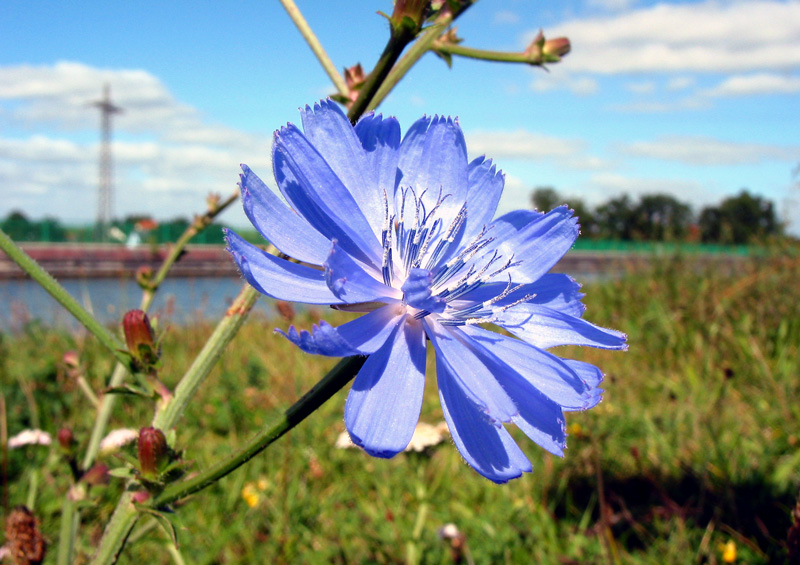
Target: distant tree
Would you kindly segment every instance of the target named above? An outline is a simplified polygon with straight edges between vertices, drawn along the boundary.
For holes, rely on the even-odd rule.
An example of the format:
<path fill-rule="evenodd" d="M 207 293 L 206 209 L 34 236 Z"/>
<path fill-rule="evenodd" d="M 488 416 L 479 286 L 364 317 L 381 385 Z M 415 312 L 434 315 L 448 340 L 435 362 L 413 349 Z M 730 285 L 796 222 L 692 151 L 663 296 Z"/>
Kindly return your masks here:
<path fill-rule="evenodd" d="M 721 202 L 718 207 L 708 207 L 702 210 L 699 220 L 702 242 L 716 242 L 736 244 L 744 244 L 765 236 L 780 234 L 783 228 L 777 220 L 773 203 L 766 199 L 751 194 L 744 188 L 737 196 L 727 198 Z"/>
<path fill-rule="evenodd" d="M 532 203 L 535 209 L 543 212 L 547 212 L 559 205 L 564 203 L 554 188 L 550 187 L 536 187 L 531 196 Z"/>
<path fill-rule="evenodd" d="M 11 239 L 18 241 L 30 241 L 36 239 L 35 232 L 35 227 L 21 211 L 16 210 L 11 212 L 2 223 L 2 228 Z"/>
<path fill-rule="evenodd" d="M 638 239 L 661 241 L 683 239 L 687 234 L 693 218 L 691 208 L 688 204 L 681 202 L 669 194 L 653 194 L 651 195 L 643 195 L 633 211 L 633 218 L 632 235 Z"/>
<path fill-rule="evenodd" d="M 595 214 L 595 219 L 599 236 L 605 239 L 631 240 L 634 232 L 634 205 L 628 195 L 623 195 L 612 199 L 598 207 Z"/>

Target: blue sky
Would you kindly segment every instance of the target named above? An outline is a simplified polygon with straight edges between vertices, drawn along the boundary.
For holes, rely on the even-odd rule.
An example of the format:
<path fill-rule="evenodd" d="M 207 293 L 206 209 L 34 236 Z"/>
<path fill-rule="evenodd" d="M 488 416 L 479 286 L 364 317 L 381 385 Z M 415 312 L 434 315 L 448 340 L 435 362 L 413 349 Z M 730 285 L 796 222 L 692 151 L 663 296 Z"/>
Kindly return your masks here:
<path fill-rule="evenodd" d="M 800 190 L 793 172 L 800 161 L 800 1 L 680 1 L 590 0 L 555 2 L 481 0 L 457 22 L 459 35 L 469 47 L 521 51 L 541 27 L 547 37 L 568 36 L 574 50 L 548 73 L 537 68 L 455 59 L 452 69 L 429 53 L 381 106 L 381 112 L 397 116 L 405 127 L 424 113 L 458 115 L 472 156 L 490 155 L 508 175 L 501 210 L 528 207 L 530 191 L 537 186 L 553 186 L 564 196 L 581 197 L 595 204 L 619 194 L 670 193 L 699 209 L 746 188 L 774 201 L 794 233 L 800 233 Z M 114 101 L 126 111 L 115 120 L 115 215 L 142 213 L 165 219 L 202 211 L 206 193 L 234 191 L 239 163 L 245 162 L 269 180 L 271 133 L 286 122 L 298 120 L 297 108 L 334 92 L 327 77 L 277 1 L 245 2 L 55 2 L 4 0 L 0 35 L 0 218 L 16 209 L 33 218 L 54 215 L 69 223 L 87 223 L 96 216 L 98 116 L 88 103 L 99 98 L 104 82 L 110 83 Z M 295 0 L 339 69 L 360 62 L 369 70 L 387 38 L 387 23 L 376 11 L 391 12 L 390 0 L 341 3 Z M 238 209 L 226 213 L 223 220 L 236 226 L 247 221 Z"/>

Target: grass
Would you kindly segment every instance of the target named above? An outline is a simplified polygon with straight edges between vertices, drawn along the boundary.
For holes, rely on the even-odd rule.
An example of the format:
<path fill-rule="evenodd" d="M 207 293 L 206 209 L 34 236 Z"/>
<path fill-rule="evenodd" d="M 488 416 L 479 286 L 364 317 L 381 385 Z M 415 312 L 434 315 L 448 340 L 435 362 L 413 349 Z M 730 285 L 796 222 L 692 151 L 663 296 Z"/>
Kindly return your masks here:
<path fill-rule="evenodd" d="M 800 487 L 800 404 L 800 315 L 800 259 L 787 255 L 743 260 L 737 270 L 701 270 L 691 259 L 663 258 L 651 270 L 585 286 L 588 320 L 629 333 L 630 350 L 625 353 L 563 347 L 556 353 L 598 364 L 606 373 L 604 402 L 589 412 L 568 414 L 569 446 L 565 459 L 554 458 L 512 429 L 534 466 L 533 473 L 501 487 L 488 482 L 465 465 L 451 443 L 424 454 L 402 454 L 388 461 L 333 447 L 343 425 L 344 390 L 272 448 L 235 473 L 179 505 L 181 554 L 186 563 L 401 563 L 414 556 L 422 563 L 453 563 L 459 550 L 437 535 L 443 524 L 454 523 L 465 536 L 467 552 L 474 563 L 722 563 L 722 545 L 734 542 L 741 563 L 764 563 L 785 560 L 785 540 Z M 210 465 L 301 395 L 336 361 L 302 354 L 271 330 L 289 324 L 281 319 L 252 318 L 243 329 L 178 427 L 177 444 L 197 469 Z M 79 350 L 86 377 L 98 391 L 111 370 L 111 361 L 92 340 L 33 324 L 20 333 L 1 335 L 0 370 L 9 434 L 31 426 L 54 432 L 66 425 L 85 443 L 92 423 L 93 410 L 59 361 L 65 350 Z M 9 450 L 5 476 L 8 508 L 27 501 L 32 484 L 37 484 L 36 511 L 50 545 L 57 545 L 59 507 L 69 484 L 58 447 Z M 211 332 L 211 325 L 169 329 L 165 334 L 163 379 L 172 387 Z M 120 492 L 119 480 L 90 490 L 85 501 L 78 562 L 87 561 Z M 180 562 L 167 551 L 167 538 L 148 518 L 140 521 L 120 563 Z M 148 423 L 152 410 L 144 400 L 127 399 L 113 419 L 115 428 Z M 422 420 L 433 424 L 441 420 L 431 357 Z M 293 322 L 305 328 L 320 315 L 334 323 L 345 319 L 345 314 L 319 310 L 302 314 Z M 114 457 L 105 458 L 110 467 L 121 465 Z"/>

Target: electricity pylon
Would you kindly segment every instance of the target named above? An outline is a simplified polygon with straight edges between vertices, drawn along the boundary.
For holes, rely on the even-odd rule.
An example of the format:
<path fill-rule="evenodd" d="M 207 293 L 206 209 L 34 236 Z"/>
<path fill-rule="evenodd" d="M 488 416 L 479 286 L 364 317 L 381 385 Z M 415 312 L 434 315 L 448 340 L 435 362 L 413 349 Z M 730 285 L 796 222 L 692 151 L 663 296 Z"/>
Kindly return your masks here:
<path fill-rule="evenodd" d="M 107 241 L 109 225 L 113 214 L 113 167 L 111 143 L 111 115 L 123 112 L 121 108 L 112 104 L 110 96 L 110 84 L 104 84 L 103 99 L 91 104 L 101 110 L 101 138 L 99 168 L 99 184 L 97 218 L 97 226 L 100 241 Z"/>

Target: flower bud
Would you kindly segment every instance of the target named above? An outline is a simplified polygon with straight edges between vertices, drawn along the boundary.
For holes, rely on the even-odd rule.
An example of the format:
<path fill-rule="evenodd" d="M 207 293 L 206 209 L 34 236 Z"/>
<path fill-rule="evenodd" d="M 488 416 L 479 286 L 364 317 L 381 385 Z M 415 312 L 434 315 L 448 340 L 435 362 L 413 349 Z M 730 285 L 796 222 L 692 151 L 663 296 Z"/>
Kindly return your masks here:
<path fill-rule="evenodd" d="M 105 464 L 99 463 L 93 466 L 83 474 L 82 481 L 89 485 L 95 486 L 108 484 L 110 480 L 109 468 Z"/>
<path fill-rule="evenodd" d="M 523 53 L 528 57 L 528 63 L 535 65 L 540 65 L 544 63 L 552 63 L 559 62 L 563 56 L 570 52 L 571 46 L 569 39 L 564 37 L 546 40 L 541 29 L 537 35 Z"/>
<path fill-rule="evenodd" d="M 393 13 L 390 20 L 394 28 L 399 28 L 407 25 L 414 34 L 418 33 L 430 9 L 430 0 L 395 0 Z"/>
<path fill-rule="evenodd" d="M 66 452 L 70 452 L 75 444 L 75 440 L 74 435 L 71 429 L 67 428 L 61 428 L 58 433 L 58 441 L 61 448 L 63 450 Z"/>
<path fill-rule="evenodd" d="M 158 360 L 158 351 L 154 339 L 154 333 L 147 314 L 141 310 L 131 310 L 126 313 L 123 320 L 123 328 L 129 352 L 137 363 L 143 368 L 148 368 L 153 366 Z"/>
<path fill-rule="evenodd" d="M 141 475 L 147 479 L 157 479 L 161 468 L 168 462 L 170 450 L 164 434 L 161 430 L 151 427 L 147 427 L 140 430 L 138 441 L 138 453 Z"/>
<path fill-rule="evenodd" d="M 569 39 L 564 37 L 557 38 L 545 41 L 542 50 L 543 55 L 546 61 L 553 61 L 551 62 L 559 61 L 564 56 L 570 52 L 571 46 Z"/>
<path fill-rule="evenodd" d="M 64 353 L 62 357 L 62 360 L 65 366 L 69 369 L 76 369 L 80 367 L 80 360 L 79 353 L 73 350 L 69 350 Z"/>

